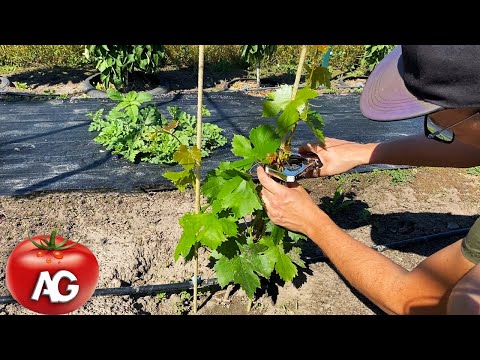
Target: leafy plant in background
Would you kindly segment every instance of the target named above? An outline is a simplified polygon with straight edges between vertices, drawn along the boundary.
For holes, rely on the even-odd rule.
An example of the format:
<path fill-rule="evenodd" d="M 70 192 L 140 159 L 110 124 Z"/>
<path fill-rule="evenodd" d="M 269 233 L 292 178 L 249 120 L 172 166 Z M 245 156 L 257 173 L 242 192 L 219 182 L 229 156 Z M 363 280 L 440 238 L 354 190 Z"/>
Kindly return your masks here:
<path fill-rule="evenodd" d="M 270 279 L 273 272 L 277 273 L 282 280 L 289 282 L 299 273 L 297 267 L 306 267 L 301 258 L 301 241 L 304 236 L 287 230 L 272 223 L 263 208 L 260 196 L 261 186 L 253 183 L 251 171 L 259 164 L 284 164 L 291 151 L 291 143 L 297 124 L 301 121 L 305 122 L 320 141 L 324 140 L 322 130 L 324 126 L 321 115 L 309 107 L 309 101 L 319 95 L 312 87 L 318 87 L 319 83 L 328 84 L 328 78 L 318 66 L 312 66 L 304 88 L 296 92 L 306 51 L 305 46 L 301 58 L 297 80 L 294 86 L 285 85 L 269 95 L 263 106 L 262 115 L 268 118 L 276 118 L 276 126 L 261 125 L 251 130 L 248 138 L 241 135 L 234 135 L 232 142 L 232 153 L 241 159 L 233 162 L 227 161 L 221 162 L 217 168 L 210 171 L 201 190 L 207 201 L 199 213 L 187 213 L 179 220 L 183 232 L 174 254 L 175 261 L 182 257 L 188 261 L 193 258 L 197 247 L 201 246 L 210 252 L 219 284 L 223 287 L 231 283 L 239 284 L 251 301 L 260 285 L 260 278 Z M 182 146 L 175 152 L 175 157 L 183 168 L 181 172 L 168 172 L 163 175 L 169 179 L 181 190 L 189 184 L 196 187 L 199 162 L 199 148 Z"/>
<path fill-rule="evenodd" d="M 100 132 L 94 140 L 103 145 L 113 153 L 122 155 L 128 160 L 133 162 L 138 160 L 158 164 L 172 164 L 176 163 L 174 155 L 181 145 L 190 146 L 195 143 L 196 125 L 196 117 L 187 113 L 176 107 L 167 107 L 170 118 L 161 114 L 155 105 L 151 104 L 141 107 L 144 103 L 148 102 L 153 98 L 150 94 L 143 92 L 138 93 L 134 91 L 124 94 L 110 88 L 107 92 L 110 99 L 119 102 L 104 118 L 103 113 L 105 109 L 101 109 L 94 113 L 86 114 L 93 120 L 88 130 Z M 201 156 L 206 157 L 216 148 L 222 146 L 226 143 L 226 139 L 222 134 L 222 129 L 215 124 L 205 123 L 202 129 L 203 138 Z M 205 107 L 202 114 L 211 115 Z"/>
<path fill-rule="evenodd" d="M 361 65 L 367 68 L 371 72 L 374 68 L 388 53 L 394 49 L 395 45 L 365 45 L 365 51 L 363 57 L 361 61 Z"/>
<path fill-rule="evenodd" d="M 260 87 L 260 73 L 261 63 L 265 60 L 270 58 L 274 54 L 277 49 L 277 45 L 243 45 L 242 48 L 241 57 L 245 60 L 252 66 L 256 66 L 257 87 Z"/>
<path fill-rule="evenodd" d="M 148 73 L 153 73 L 163 64 L 166 57 L 165 49 L 163 45 L 86 45 L 84 55 L 88 61 L 91 59 L 96 62 L 96 68 L 100 73 L 100 82 L 104 85 L 105 89 L 109 89 L 111 83 L 118 90 L 124 91 L 128 86 L 128 76 L 135 70 L 139 70 Z"/>

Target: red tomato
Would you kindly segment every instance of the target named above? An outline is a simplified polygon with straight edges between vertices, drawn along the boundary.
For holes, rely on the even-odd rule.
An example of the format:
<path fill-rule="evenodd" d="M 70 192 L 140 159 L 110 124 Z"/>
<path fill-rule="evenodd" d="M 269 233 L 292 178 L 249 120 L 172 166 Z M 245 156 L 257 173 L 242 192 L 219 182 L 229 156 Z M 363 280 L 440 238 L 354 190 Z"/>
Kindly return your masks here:
<path fill-rule="evenodd" d="M 43 250 L 38 248 L 27 238 L 17 245 L 8 258 L 6 270 L 6 278 L 7 286 L 13 298 L 25 307 L 33 311 L 44 314 L 63 314 L 71 312 L 83 306 L 93 294 L 99 278 L 99 268 L 97 260 L 91 251 L 85 246 L 78 243 L 63 251 L 62 248 L 75 243 L 69 239 L 62 247 L 58 247 L 65 239 L 59 236 L 55 236 L 55 250 Z M 35 241 L 43 245 L 40 240 L 44 239 L 44 234 L 31 237 Z M 44 242 L 48 243 L 48 235 Z"/>

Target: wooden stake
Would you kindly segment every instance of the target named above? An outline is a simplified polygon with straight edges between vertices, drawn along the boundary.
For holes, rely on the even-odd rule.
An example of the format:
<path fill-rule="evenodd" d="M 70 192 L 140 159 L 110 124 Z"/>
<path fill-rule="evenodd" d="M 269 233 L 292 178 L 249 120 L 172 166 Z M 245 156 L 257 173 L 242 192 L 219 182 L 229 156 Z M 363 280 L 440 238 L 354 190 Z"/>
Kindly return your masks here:
<path fill-rule="evenodd" d="M 204 45 L 199 45 L 199 53 L 198 76 L 197 122 L 197 127 L 196 146 L 201 152 L 202 140 L 202 117 L 203 95 L 203 84 L 204 62 Z M 197 312 L 197 300 L 198 285 L 197 281 L 198 277 L 198 241 L 195 245 L 194 262 L 194 294 L 193 311 L 195 315 Z M 200 191 L 201 169 L 201 157 L 199 164 L 196 168 L 195 194 L 195 213 L 200 213 Z"/>
<path fill-rule="evenodd" d="M 291 100 L 294 100 L 299 87 L 300 79 L 302 74 L 303 68 L 303 66 L 305 59 L 307 51 L 307 47 L 306 45 L 302 45 L 300 57 L 299 62 L 297 69 L 296 76 L 293 88 Z"/>

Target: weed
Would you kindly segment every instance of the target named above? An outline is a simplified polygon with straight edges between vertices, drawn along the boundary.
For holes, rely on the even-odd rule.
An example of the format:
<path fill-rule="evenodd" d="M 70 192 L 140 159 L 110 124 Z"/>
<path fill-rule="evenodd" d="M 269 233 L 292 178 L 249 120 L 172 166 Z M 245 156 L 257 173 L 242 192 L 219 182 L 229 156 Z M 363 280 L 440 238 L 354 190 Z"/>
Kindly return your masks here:
<path fill-rule="evenodd" d="M 15 81 L 13 83 L 16 88 L 21 89 L 28 89 L 28 87 L 27 83 L 23 82 L 19 82 Z"/>
<path fill-rule="evenodd" d="M 343 189 L 341 184 L 339 184 L 336 189 L 333 198 L 326 198 L 322 199 L 322 204 L 326 212 L 331 215 L 338 213 L 345 210 L 353 203 L 353 200 L 345 199 L 343 193 Z"/>
<path fill-rule="evenodd" d="M 469 168 L 466 170 L 467 174 L 473 175 L 475 176 L 479 176 L 480 174 L 480 166 L 475 166 L 477 167 L 473 167 Z"/>

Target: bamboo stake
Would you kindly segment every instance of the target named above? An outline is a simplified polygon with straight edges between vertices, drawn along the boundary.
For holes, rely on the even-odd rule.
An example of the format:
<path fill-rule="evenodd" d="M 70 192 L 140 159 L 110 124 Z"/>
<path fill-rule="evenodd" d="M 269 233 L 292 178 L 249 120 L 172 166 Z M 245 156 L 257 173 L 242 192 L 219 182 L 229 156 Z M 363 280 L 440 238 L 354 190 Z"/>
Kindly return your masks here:
<path fill-rule="evenodd" d="M 305 59 L 307 51 L 307 47 L 306 45 L 302 45 L 302 47 L 299 62 L 297 69 L 296 76 L 293 88 L 291 100 L 294 100 L 299 87 L 300 80 L 303 69 L 303 66 Z"/>
<path fill-rule="evenodd" d="M 198 77 L 197 123 L 197 129 L 196 146 L 201 152 L 202 138 L 202 117 L 203 95 L 203 84 L 204 62 L 204 45 L 199 45 L 199 54 Z M 195 175 L 196 179 L 195 184 L 195 213 L 200 213 L 200 190 L 201 168 L 201 157 L 199 163 L 195 170 L 196 174 Z M 193 311 L 195 315 L 197 312 L 198 273 L 198 241 L 195 245 L 194 283 L 194 296 Z"/>

